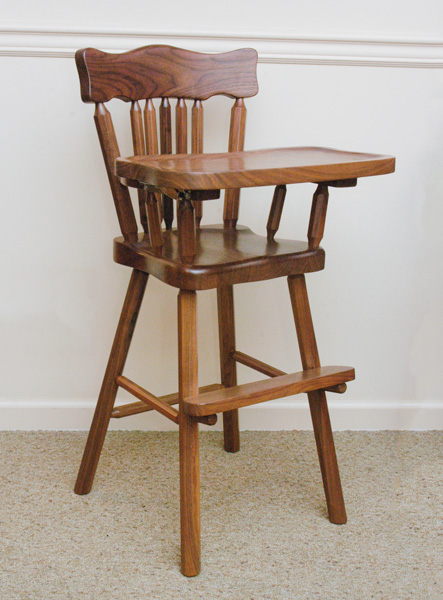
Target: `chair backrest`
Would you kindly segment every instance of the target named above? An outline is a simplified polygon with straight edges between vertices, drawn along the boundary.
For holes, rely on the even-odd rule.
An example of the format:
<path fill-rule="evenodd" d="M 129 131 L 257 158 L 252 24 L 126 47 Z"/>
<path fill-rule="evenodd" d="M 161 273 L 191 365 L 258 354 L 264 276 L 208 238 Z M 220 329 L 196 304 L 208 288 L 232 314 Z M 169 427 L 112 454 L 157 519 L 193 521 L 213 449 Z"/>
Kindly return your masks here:
<path fill-rule="evenodd" d="M 170 98 L 177 98 L 175 120 L 176 153 L 189 153 L 186 99 L 193 101 L 191 127 L 191 153 L 203 152 L 203 101 L 215 95 L 224 95 L 235 99 L 231 114 L 229 141 L 229 151 L 243 150 L 246 114 L 243 98 L 254 96 L 258 91 L 256 72 L 257 54 L 254 49 L 244 49 L 218 54 L 203 54 L 163 45 L 151 45 L 120 54 L 107 53 L 91 48 L 77 50 L 76 61 L 80 79 L 82 101 L 96 104 L 95 121 L 122 233 L 127 240 L 136 239 L 138 228 L 128 189 L 114 174 L 114 161 L 120 154 L 111 116 L 104 104 L 115 97 L 131 103 L 130 116 L 134 154 L 170 154 L 172 150 L 172 126 Z M 235 227 L 238 217 L 240 190 L 226 190 L 223 215 L 225 227 Z M 138 190 L 141 223 L 144 231 L 148 233 L 148 222 L 146 210 L 147 192 L 142 189 Z M 163 215 L 167 229 L 171 228 L 173 219 L 172 200 L 164 195 L 163 200 Z M 202 217 L 202 202 L 195 202 L 197 225 Z M 160 99 L 159 116 L 159 129 L 153 99 Z M 142 113 L 139 100 L 147 100 Z"/>

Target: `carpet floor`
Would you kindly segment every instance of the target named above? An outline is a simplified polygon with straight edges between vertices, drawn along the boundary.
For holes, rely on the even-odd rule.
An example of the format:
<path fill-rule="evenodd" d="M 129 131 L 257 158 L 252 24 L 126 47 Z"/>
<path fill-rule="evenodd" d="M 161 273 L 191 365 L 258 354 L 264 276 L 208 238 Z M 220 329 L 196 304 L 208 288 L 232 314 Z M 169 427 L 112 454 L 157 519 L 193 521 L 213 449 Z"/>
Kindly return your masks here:
<path fill-rule="evenodd" d="M 82 432 L 0 432 L 0 600 L 171 600 L 263 600 L 268 599 L 323 600 L 372 599 L 395 600 L 432 600 L 443 599 L 443 432 L 340 432 L 335 435 L 349 522 L 339 527 L 328 522 L 312 432 L 279 432 L 242 432 L 242 451 L 234 455 L 223 453 L 220 432 L 201 432 L 202 573 L 190 580 L 179 573 L 178 435 L 170 432 L 113 432 L 108 435 L 92 492 L 87 496 L 76 496 L 72 490 L 86 435 Z"/>

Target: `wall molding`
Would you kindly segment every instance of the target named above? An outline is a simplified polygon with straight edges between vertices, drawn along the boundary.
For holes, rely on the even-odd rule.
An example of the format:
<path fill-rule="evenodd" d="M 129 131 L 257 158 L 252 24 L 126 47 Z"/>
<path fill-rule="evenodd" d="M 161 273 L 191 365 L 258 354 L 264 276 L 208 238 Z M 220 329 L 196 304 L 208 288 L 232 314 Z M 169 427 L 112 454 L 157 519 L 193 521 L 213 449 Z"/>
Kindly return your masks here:
<path fill-rule="evenodd" d="M 87 46 L 99 47 L 104 50 L 118 52 L 125 51 L 135 47 L 150 44 L 166 44 L 179 45 L 195 51 L 210 52 L 225 51 L 247 45 L 255 47 L 259 53 L 259 62 L 264 63 L 408 68 L 443 68 L 443 40 L 402 38 L 382 39 L 376 36 L 364 38 L 313 34 L 246 32 L 195 32 L 159 30 L 145 31 L 109 29 L 56 28 L 22 27 L 11 24 L 0 28 L 0 55 L 14 57 L 39 57 L 72 58 L 76 49 Z"/>
<path fill-rule="evenodd" d="M 329 402 L 332 423 L 335 430 L 443 430 L 443 401 L 415 402 L 351 402 L 330 397 Z M 94 401 L 0 401 L 0 411 L 2 415 L 0 430 L 88 430 L 90 425 L 95 405 Z M 307 400 L 303 399 L 285 401 L 279 401 L 253 406 L 242 409 L 240 421 L 242 430 L 312 430 Z M 177 426 L 157 413 L 151 412 L 122 419 L 111 419 L 111 429 L 156 431 L 177 430 Z M 221 418 L 215 428 L 221 430 Z"/>

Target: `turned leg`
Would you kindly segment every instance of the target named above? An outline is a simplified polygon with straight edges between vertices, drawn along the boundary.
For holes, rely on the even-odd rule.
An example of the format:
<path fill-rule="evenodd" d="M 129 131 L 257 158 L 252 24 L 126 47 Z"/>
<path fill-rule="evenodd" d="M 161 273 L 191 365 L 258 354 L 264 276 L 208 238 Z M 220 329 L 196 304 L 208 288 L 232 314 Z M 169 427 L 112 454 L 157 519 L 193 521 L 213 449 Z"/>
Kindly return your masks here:
<path fill-rule="evenodd" d="M 148 275 L 142 271 L 133 270 L 118 325 L 104 378 L 82 460 L 74 490 L 76 494 L 86 494 L 90 492 L 113 408 L 118 388 L 116 378 L 122 374 L 146 286 Z"/>
<path fill-rule="evenodd" d="M 183 399 L 189 396 L 198 394 L 197 330 L 196 307 L 196 291 L 180 290 L 178 298 L 179 361 L 179 440 L 180 462 L 180 502 L 181 524 L 181 572 L 188 577 L 196 576 L 200 571 L 200 512 L 199 469 L 199 449 L 198 422 L 190 416 L 186 415 L 183 409 Z"/>
<path fill-rule="evenodd" d="M 333 438 L 326 398 L 325 391 L 315 391 L 308 394 L 310 408 L 317 448 L 330 521 L 337 524 L 346 524 L 346 514 Z M 310 369 L 320 367 L 320 363 L 306 288 L 305 277 L 301 275 L 288 277 L 288 282 L 301 356 L 303 369 Z"/>
<path fill-rule="evenodd" d="M 236 362 L 232 355 L 235 350 L 235 326 L 234 315 L 233 286 L 225 286 L 217 287 L 217 296 L 220 352 L 221 376 L 221 381 L 224 386 L 229 387 L 237 385 Z M 224 449 L 228 452 L 238 452 L 240 448 L 239 426 L 238 409 L 234 410 L 223 412 L 224 439 Z"/>

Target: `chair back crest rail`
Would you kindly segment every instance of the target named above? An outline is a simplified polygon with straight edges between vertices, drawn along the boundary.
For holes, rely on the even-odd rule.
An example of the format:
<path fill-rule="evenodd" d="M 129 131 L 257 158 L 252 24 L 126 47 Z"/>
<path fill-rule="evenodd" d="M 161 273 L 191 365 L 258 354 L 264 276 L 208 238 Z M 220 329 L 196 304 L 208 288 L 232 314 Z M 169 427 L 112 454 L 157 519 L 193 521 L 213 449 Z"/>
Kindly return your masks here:
<path fill-rule="evenodd" d="M 203 153 L 203 131 L 204 111 L 202 101 L 218 94 L 233 98 L 229 138 L 229 151 L 243 150 L 246 118 L 244 99 L 258 94 L 258 86 L 256 74 L 257 54 L 253 48 L 218 54 L 204 54 L 162 45 L 153 45 L 120 54 L 113 54 L 90 48 L 77 51 L 75 57 L 80 79 L 82 101 L 97 104 L 94 117 L 121 230 L 126 241 L 138 240 L 138 227 L 127 185 L 137 187 L 141 225 L 145 233 L 150 235 L 152 247 L 162 246 L 161 221 L 162 216 L 167 229 L 172 228 L 174 189 L 161 194 L 145 189 L 135 182 L 126 181 L 127 186 L 114 174 L 114 164 L 120 153 L 111 115 L 104 103 L 116 98 L 130 103 L 130 118 L 134 155 L 171 154 L 173 150 L 173 135 L 170 98 L 175 98 L 175 151 L 180 154 L 189 152 L 187 106 L 185 100 L 193 101 L 191 116 L 191 153 Z M 193 196 L 193 204 L 187 201 L 180 210 L 179 222 L 185 223 L 188 230 L 192 219 L 199 226 L 202 216 L 202 202 L 195 198 L 207 199 L 215 196 L 210 193 Z M 235 227 L 238 217 L 240 190 L 226 190 L 223 218 L 225 227 Z M 161 99 L 157 117 L 153 99 Z M 185 250 L 188 242 L 184 239 L 184 251 L 187 255 L 193 249 Z M 141 99 L 146 101 L 143 111 L 139 103 Z"/>

